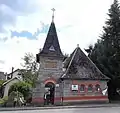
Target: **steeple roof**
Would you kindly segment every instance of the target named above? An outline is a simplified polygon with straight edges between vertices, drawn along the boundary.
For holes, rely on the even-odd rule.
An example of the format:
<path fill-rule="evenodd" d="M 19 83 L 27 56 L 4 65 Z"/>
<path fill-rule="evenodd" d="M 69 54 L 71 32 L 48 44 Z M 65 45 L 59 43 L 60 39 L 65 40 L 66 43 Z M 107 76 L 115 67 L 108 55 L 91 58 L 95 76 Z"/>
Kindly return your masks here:
<path fill-rule="evenodd" d="M 102 73 L 91 60 L 90 58 L 86 56 L 82 50 L 81 51 L 80 47 L 77 47 L 66 61 L 65 61 L 64 65 L 66 69 L 66 71 L 62 76 L 61 78 L 74 79 L 83 79 L 87 80 L 85 79 L 92 80 L 108 80 L 109 78 Z"/>
<path fill-rule="evenodd" d="M 58 56 L 63 57 L 63 55 L 61 51 L 58 38 L 55 25 L 54 22 L 55 21 L 52 21 L 48 32 L 46 40 L 44 44 L 44 46 L 41 52 L 40 51 L 40 55 L 49 55 L 52 56 L 50 55 L 54 56 Z"/>

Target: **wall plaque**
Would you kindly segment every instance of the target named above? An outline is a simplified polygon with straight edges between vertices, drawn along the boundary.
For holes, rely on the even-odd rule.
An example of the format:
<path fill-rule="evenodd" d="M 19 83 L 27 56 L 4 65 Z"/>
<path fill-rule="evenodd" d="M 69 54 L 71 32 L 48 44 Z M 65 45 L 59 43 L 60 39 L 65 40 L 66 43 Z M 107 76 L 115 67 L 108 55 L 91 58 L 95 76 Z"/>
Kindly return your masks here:
<path fill-rule="evenodd" d="M 78 91 L 78 85 L 72 85 L 72 91 Z"/>

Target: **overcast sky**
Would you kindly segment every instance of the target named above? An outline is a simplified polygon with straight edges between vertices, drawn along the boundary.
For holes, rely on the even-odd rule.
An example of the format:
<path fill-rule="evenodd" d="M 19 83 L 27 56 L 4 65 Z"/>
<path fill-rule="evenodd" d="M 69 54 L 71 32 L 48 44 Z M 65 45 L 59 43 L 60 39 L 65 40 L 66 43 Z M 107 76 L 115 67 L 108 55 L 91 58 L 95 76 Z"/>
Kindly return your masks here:
<path fill-rule="evenodd" d="M 52 19 L 52 13 L 51 9 L 54 7 L 56 9 L 55 14 L 55 23 L 59 40 L 59 41 L 62 51 L 69 54 L 76 48 L 76 47 L 78 43 L 82 50 L 83 49 L 96 42 L 100 35 L 102 30 L 102 26 L 103 26 L 107 18 L 108 8 L 109 10 L 110 6 L 113 2 L 113 0 L 0 0 L 0 54 L 0 71 L 9 72 L 11 71 L 11 66 L 15 67 L 15 69 L 20 68 L 21 59 L 24 55 L 26 52 L 30 52 L 34 54 L 34 55 L 39 52 L 39 49 L 43 47 L 45 39 L 46 39 L 47 32 Z"/>

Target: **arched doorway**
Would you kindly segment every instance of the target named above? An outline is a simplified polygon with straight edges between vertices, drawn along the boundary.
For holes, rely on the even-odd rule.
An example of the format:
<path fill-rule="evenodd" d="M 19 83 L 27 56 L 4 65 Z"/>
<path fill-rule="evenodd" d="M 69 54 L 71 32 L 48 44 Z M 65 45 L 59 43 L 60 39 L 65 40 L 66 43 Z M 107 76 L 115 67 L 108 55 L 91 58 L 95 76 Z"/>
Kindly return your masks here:
<path fill-rule="evenodd" d="M 51 82 L 49 82 L 45 84 L 45 90 L 46 88 L 48 92 L 49 90 L 49 99 L 48 97 L 49 101 L 47 101 L 48 103 L 46 104 L 54 104 L 54 95 L 55 91 L 54 93 L 55 89 L 55 84 Z"/>

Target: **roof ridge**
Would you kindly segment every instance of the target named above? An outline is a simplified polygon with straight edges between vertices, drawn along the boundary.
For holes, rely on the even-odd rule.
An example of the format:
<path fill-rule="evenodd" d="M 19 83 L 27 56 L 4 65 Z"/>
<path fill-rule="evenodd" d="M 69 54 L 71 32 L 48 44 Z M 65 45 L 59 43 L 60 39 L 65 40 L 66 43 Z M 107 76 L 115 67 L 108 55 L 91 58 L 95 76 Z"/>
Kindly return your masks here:
<path fill-rule="evenodd" d="M 74 58 L 78 48 L 78 46 L 75 50 L 74 54 L 73 54 L 68 66 L 65 72 L 66 73 L 62 75 L 64 76 L 60 77 L 63 78 L 67 73 L 69 69 Z"/>

